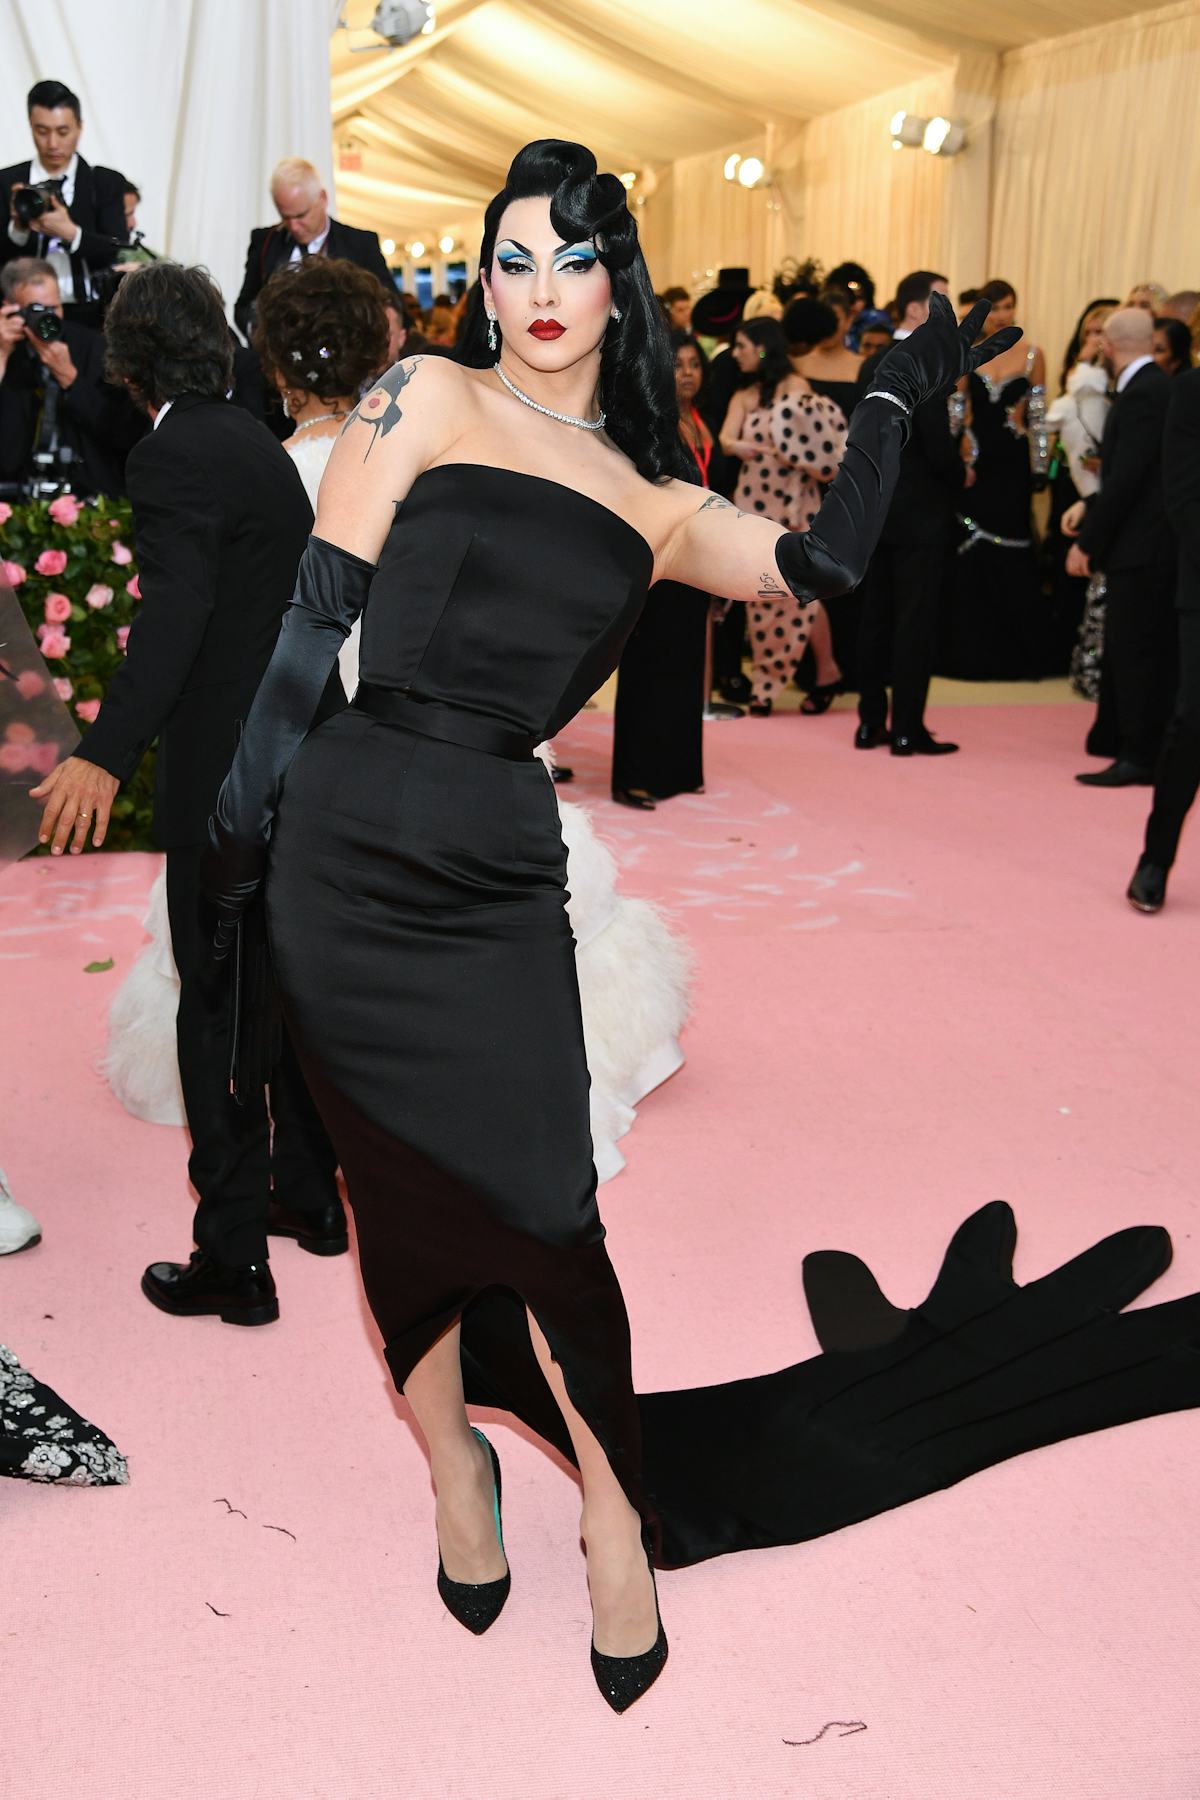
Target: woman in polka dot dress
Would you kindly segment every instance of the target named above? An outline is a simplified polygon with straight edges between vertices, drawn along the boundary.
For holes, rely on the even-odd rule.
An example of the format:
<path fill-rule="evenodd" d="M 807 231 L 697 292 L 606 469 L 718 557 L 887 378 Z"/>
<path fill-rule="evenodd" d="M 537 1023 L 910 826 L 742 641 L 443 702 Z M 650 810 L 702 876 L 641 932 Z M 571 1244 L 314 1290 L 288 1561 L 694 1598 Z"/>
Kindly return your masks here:
<path fill-rule="evenodd" d="M 822 486 L 834 478 L 844 450 L 847 428 L 842 410 L 830 399 L 814 394 L 807 380 L 793 372 L 782 327 L 773 319 L 759 318 L 739 326 L 731 352 L 748 383 L 733 396 L 721 435 L 721 448 L 743 462 L 735 502 L 744 513 L 760 513 L 793 530 L 807 531 L 820 506 Z M 818 601 L 801 607 L 784 586 L 768 574 L 757 599 L 749 602 L 754 691 L 748 711 L 759 717 L 770 714 L 773 695 L 792 680 L 811 638 L 819 689 L 835 687 L 842 677 L 833 655 L 828 618 Z"/>

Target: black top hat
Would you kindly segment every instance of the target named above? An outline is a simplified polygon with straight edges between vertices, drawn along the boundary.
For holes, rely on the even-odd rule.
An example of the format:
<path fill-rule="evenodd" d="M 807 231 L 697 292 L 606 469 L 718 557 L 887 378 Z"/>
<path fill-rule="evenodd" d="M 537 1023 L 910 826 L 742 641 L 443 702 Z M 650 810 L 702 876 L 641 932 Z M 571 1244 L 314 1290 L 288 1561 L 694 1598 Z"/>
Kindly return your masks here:
<path fill-rule="evenodd" d="M 719 338 L 729 335 L 740 321 L 746 302 L 754 290 L 749 278 L 749 268 L 729 267 L 718 270 L 716 286 L 698 298 L 693 305 L 690 328 L 693 332 Z"/>

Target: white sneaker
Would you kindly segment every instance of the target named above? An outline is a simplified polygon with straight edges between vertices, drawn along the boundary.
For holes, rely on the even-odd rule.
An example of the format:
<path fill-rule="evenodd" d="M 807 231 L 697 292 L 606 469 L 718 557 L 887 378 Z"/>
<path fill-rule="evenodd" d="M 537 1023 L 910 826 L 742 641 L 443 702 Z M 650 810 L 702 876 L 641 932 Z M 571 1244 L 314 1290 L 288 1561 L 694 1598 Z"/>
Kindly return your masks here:
<path fill-rule="evenodd" d="M 3 1171 L 0 1169 L 0 1255 L 12 1254 L 37 1244 L 41 1238 L 41 1228 L 35 1217 L 14 1200 Z"/>

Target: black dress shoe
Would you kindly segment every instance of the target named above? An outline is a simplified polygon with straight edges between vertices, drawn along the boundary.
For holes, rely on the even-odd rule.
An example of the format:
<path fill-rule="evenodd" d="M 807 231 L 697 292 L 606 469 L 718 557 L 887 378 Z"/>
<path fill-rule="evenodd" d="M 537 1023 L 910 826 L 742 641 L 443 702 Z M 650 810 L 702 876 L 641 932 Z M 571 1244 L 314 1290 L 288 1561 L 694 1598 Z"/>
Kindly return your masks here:
<path fill-rule="evenodd" d="M 290 1238 L 298 1242 L 301 1248 L 315 1255 L 330 1256 L 341 1254 L 348 1250 L 349 1241 L 344 1212 L 340 1199 L 332 1201 L 319 1211 L 303 1211 L 287 1208 L 272 1198 L 268 1205 L 266 1228 L 268 1235 Z"/>
<path fill-rule="evenodd" d="M 265 1324 L 279 1319 L 279 1307 L 272 1275 L 266 1262 L 239 1267 L 228 1267 L 214 1261 L 199 1251 L 193 1252 L 187 1264 L 161 1262 L 150 1265 L 143 1274 L 141 1286 L 146 1298 L 163 1311 L 180 1317 L 216 1314 L 223 1322 L 248 1326 Z"/>
<path fill-rule="evenodd" d="M 1080 784 L 1105 788 L 1120 788 L 1134 785 L 1153 786 L 1153 771 L 1119 758 L 1106 769 L 1077 774 L 1075 778 Z"/>
<path fill-rule="evenodd" d="M 740 673 L 727 677 L 719 682 L 717 690 L 723 699 L 729 703 L 743 705 L 750 699 L 752 688 L 749 678 Z"/>
<path fill-rule="evenodd" d="M 556 785 L 567 784 L 574 780 L 574 770 L 570 767 L 562 765 L 555 765 L 550 771 L 552 780 Z"/>
<path fill-rule="evenodd" d="M 956 743 L 936 740 L 931 733 L 926 731 L 908 735 L 891 735 L 891 755 L 896 756 L 911 756 L 915 755 L 938 756 L 955 753 L 960 749 Z"/>
<path fill-rule="evenodd" d="M 1126 892 L 1129 903 L 1137 910 L 1144 913 L 1156 913 L 1162 910 L 1165 900 L 1168 871 L 1161 866 L 1143 859 L 1139 864 Z"/>
<path fill-rule="evenodd" d="M 854 748 L 865 750 L 883 746 L 891 742 L 890 733 L 883 727 L 859 723 L 854 738 Z"/>
<path fill-rule="evenodd" d="M 647 789 L 627 789 L 614 786 L 611 791 L 612 800 L 616 803 L 638 810 L 656 810 L 657 800 Z"/>

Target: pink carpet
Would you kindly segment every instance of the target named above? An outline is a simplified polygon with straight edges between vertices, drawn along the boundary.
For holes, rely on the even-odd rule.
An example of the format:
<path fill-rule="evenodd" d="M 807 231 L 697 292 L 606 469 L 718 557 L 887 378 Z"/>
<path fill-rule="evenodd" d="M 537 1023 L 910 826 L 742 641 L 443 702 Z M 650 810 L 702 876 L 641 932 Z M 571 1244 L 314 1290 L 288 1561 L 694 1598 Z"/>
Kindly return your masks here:
<path fill-rule="evenodd" d="M 137 1293 L 145 1262 L 186 1253 L 190 1211 L 181 1134 L 126 1117 L 95 1072 L 110 995 L 137 950 L 151 858 L 27 863 L 0 882 L 2 1164 L 47 1234 L 39 1250 L 0 1263 L 0 1335 L 128 1454 L 132 1485 L 95 1493 L 0 1482 L 5 1663 L 0 1792 L 32 1800 L 72 1793 L 96 1800 L 1192 1800 L 1200 1793 L 1196 1526 L 1200 1417 L 1154 1420 L 1030 1455 L 907 1509 L 798 1549 L 727 1559 L 661 1579 L 672 1661 L 654 1693 L 619 1720 L 593 1690 L 575 1486 L 534 1442 L 497 1422 L 514 1595 L 494 1632 L 472 1641 L 438 1605 L 427 1468 L 388 1385 L 350 1257 L 325 1264 L 285 1244 L 273 1254 L 284 1317 L 262 1331 L 166 1319 Z M 624 889 L 663 900 L 696 946 L 700 973 L 684 1071 L 645 1104 L 602 1205 L 632 1314 L 638 1385 L 666 1388 L 764 1370 L 812 1352 L 798 1276 L 803 1251 L 830 1245 L 866 1252 L 895 1301 L 923 1296 L 953 1226 L 995 1196 L 1016 1206 L 1023 1279 L 1124 1223 L 1159 1220 L 1173 1232 L 1177 1259 L 1154 1298 L 1200 1288 L 1197 962 L 1200 844 L 1188 845 L 1161 918 L 1137 918 L 1122 901 L 1148 796 L 1080 790 L 1082 708 L 944 709 L 934 721 L 965 753 L 942 763 L 854 753 L 845 713 L 711 728 L 708 792 L 639 817 L 606 801 L 607 717 L 586 715 L 559 744 L 622 861 Z"/>

